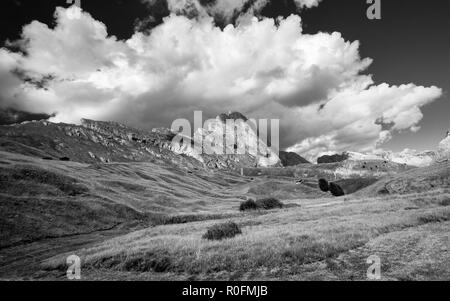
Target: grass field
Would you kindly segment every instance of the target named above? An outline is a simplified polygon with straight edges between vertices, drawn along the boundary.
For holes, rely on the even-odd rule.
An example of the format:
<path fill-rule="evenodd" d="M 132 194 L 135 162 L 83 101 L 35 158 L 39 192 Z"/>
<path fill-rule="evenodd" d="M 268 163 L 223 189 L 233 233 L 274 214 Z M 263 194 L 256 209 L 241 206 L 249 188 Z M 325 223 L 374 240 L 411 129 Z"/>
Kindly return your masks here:
<path fill-rule="evenodd" d="M 86 280 L 366 280 L 367 258 L 373 254 L 381 258 L 381 274 L 383 280 L 450 280 L 450 207 L 449 166 L 412 171 L 376 183 L 352 195 L 336 198 L 313 187 L 309 182 L 298 184 L 291 178 L 265 176 L 243 177 L 236 174 L 202 170 L 188 172 L 169 165 L 163 166 L 151 163 L 99 164 L 92 165 L 69 162 L 43 162 L 38 159 L 2 152 L 0 168 L 4 189 L 0 195 L 2 238 L 0 249 L 0 279 L 65 279 L 67 255 L 76 254 L 82 259 L 82 277 Z M 250 198 L 256 199 L 277 196 L 285 205 L 283 209 L 239 212 L 240 203 Z M 207 230 L 217 223 L 236 222 L 242 233 L 231 238 L 213 241 L 202 238 Z M 394 193 L 377 193 L 385 186 L 399 189 Z M 38 170 L 44 171 L 40 177 L 26 176 Z M 425 181 L 431 181 L 435 187 L 421 185 Z M 400 189 L 399 183 L 406 183 L 407 188 Z M 72 194 L 74 186 L 81 193 Z"/>

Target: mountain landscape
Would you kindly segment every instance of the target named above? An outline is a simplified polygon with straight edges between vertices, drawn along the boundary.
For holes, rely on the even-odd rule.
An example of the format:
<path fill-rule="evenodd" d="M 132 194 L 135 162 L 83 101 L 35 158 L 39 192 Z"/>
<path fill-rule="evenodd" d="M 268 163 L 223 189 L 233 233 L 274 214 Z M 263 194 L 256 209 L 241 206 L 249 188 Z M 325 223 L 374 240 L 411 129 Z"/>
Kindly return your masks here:
<path fill-rule="evenodd" d="M 233 133 L 240 140 L 253 141 L 259 145 L 258 154 L 204 154 L 196 151 L 191 141 L 173 142 L 177 133 L 167 129 L 140 130 L 115 122 L 104 122 L 82 119 L 80 125 L 35 121 L 0 126 L 0 278 L 6 280 L 65 279 L 67 267 L 66 258 L 73 253 L 81 258 L 83 280 L 366 280 L 367 257 L 378 254 L 382 259 L 382 280 L 450 280 L 449 230 L 450 224 L 450 134 L 437 146 L 436 151 L 410 155 L 346 153 L 320 157 L 317 164 L 310 163 L 297 153 L 282 152 L 278 155 L 260 139 L 257 132 L 248 127 L 241 113 L 220 114 L 209 127 L 197 131 L 207 140 Z M 227 238 L 211 239 L 205 233 L 232 222 L 239 231 Z M 238 120 L 234 129 L 225 128 L 226 120 Z"/>

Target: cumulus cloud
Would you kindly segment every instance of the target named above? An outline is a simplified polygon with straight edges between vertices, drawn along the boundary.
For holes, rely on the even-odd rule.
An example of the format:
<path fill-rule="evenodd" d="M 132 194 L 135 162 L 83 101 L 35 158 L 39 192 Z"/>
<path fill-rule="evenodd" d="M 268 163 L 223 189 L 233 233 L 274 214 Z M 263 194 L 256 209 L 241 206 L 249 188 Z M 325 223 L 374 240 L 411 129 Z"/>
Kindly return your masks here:
<path fill-rule="evenodd" d="M 303 34 L 300 16 L 293 15 L 281 20 L 252 18 L 249 22 L 226 26 L 223 30 L 215 26 L 212 18 L 190 19 L 184 16 L 171 15 L 149 33 L 136 32 L 130 39 L 122 41 L 108 35 L 106 26 L 83 11 L 79 19 L 70 18 L 67 9 L 59 8 L 55 12 L 56 24 L 54 29 L 36 21 L 24 27 L 21 41 L 14 42 L 21 47 L 23 54 L 0 48 L 0 69 L 1 77 L 0 106 L 40 113 L 58 113 L 50 120 L 58 122 L 78 122 L 80 118 L 115 120 L 146 128 L 170 125 L 174 119 L 192 117 L 194 110 L 201 110 L 209 117 L 232 109 L 256 118 L 281 118 L 281 145 L 312 159 L 323 152 L 352 150 L 360 151 L 373 149 L 390 139 L 393 131 L 416 130 L 422 118 L 421 108 L 441 96 L 442 90 L 436 87 L 424 87 L 411 84 L 392 86 L 386 83 L 375 85 L 370 75 L 360 74 L 372 63 L 371 59 L 362 59 L 359 54 L 359 42 L 345 41 L 339 33 Z"/>
<path fill-rule="evenodd" d="M 142 2 L 147 3 L 151 8 L 161 4 L 162 2 L 166 4 L 169 11 L 176 14 L 191 17 L 202 17 L 209 16 L 229 24 L 234 19 L 246 15 L 256 15 L 272 1 L 279 1 L 277 0 L 141 0 Z M 289 0 L 296 4 L 298 9 L 306 8 L 310 8 L 318 5 L 321 0 Z"/>

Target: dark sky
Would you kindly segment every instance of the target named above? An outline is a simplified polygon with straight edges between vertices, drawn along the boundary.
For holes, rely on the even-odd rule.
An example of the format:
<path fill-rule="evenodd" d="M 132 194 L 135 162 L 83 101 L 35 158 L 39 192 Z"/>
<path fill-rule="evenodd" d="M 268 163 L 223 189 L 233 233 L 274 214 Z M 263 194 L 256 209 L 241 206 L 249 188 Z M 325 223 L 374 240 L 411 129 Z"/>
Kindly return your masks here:
<path fill-rule="evenodd" d="M 368 70 L 377 83 L 386 82 L 393 85 L 412 83 L 425 86 L 436 85 L 444 90 L 444 97 L 423 109 L 424 118 L 421 123 L 422 129 L 416 134 L 410 132 L 397 135 L 385 146 L 394 150 L 401 150 L 407 145 L 412 145 L 416 148 L 422 150 L 435 148 L 437 142 L 443 139 L 447 130 L 450 126 L 450 100 L 448 96 L 450 89 L 450 19 L 448 15 L 450 11 L 450 2 L 445 0 L 418 1 L 414 0 L 396 0 L 382 1 L 382 20 L 370 21 L 366 18 L 365 13 L 367 6 L 363 0 L 347 0 L 343 1 L 325 0 L 319 7 L 303 12 L 303 17 L 306 31 L 312 33 L 319 31 L 340 31 L 347 40 L 359 40 L 361 44 L 361 56 L 373 58 L 374 62 Z"/>
<path fill-rule="evenodd" d="M 450 11 L 450 2 L 445 0 L 418 1 L 414 0 L 382 0 L 382 20 L 368 20 L 366 16 L 367 5 L 365 0 L 323 0 L 319 6 L 299 13 L 303 17 L 304 31 L 308 33 L 315 33 L 319 31 L 331 32 L 336 31 L 341 32 L 344 38 L 351 41 L 357 40 L 361 42 L 361 56 L 373 58 L 374 62 L 367 72 L 374 75 L 376 83 L 384 82 L 394 85 L 410 83 L 427 86 L 436 85 L 444 90 L 444 97 L 423 109 L 424 118 L 421 124 L 422 128 L 417 134 L 407 133 L 397 134 L 385 147 L 397 151 L 409 146 L 419 150 L 434 149 L 450 126 L 450 101 L 447 94 L 450 89 L 450 79 L 448 73 L 450 69 L 450 19 L 448 15 Z M 128 38 L 132 35 L 137 19 L 145 19 L 151 14 L 156 18 L 156 23 L 169 12 L 164 6 L 154 7 L 151 11 L 138 0 L 82 0 L 82 8 L 95 18 L 106 24 L 110 34 L 122 39 Z M 55 6 L 68 6 L 65 0 L 2 0 L 0 6 L 0 39 L 2 43 L 7 39 L 15 40 L 19 37 L 22 26 L 34 20 L 52 25 Z M 293 2 L 288 0 L 279 0 L 265 8 L 261 14 L 272 17 L 282 15 L 287 16 L 295 12 Z"/>

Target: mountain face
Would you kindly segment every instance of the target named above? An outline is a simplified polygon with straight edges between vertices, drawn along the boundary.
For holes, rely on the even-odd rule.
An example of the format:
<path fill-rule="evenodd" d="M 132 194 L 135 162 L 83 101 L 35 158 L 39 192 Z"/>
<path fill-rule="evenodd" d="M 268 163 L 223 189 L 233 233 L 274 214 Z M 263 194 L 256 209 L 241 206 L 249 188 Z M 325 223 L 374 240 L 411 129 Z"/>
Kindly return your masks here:
<path fill-rule="evenodd" d="M 280 151 L 279 155 L 281 162 L 282 165 L 286 167 L 289 166 L 295 166 L 301 164 L 306 164 L 311 163 L 296 153 Z"/>
<path fill-rule="evenodd" d="M 450 130 L 448 130 L 445 138 L 440 143 L 438 147 L 438 156 L 437 160 L 441 162 L 444 161 L 448 161 L 450 157 Z"/>
<path fill-rule="evenodd" d="M 0 126 L 0 149 L 5 151 L 52 160 L 64 159 L 84 163 L 135 162 L 156 161 L 163 163 L 170 163 L 185 167 L 202 167 L 202 163 L 190 156 L 180 156 L 172 150 L 171 138 L 174 134 L 167 132 L 148 132 L 135 129 L 113 122 L 100 122 L 89 120 L 82 120 L 81 125 L 65 124 L 61 123 L 57 124 L 45 121 L 29 122 L 7 126 Z"/>
<path fill-rule="evenodd" d="M 205 128 L 199 128 L 193 137 L 201 137 L 204 145 L 203 153 L 201 156 L 206 165 L 211 168 L 225 168 L 231 169 L 243 167 L 281 167 L 281 161 L 277 154 L 264 142 L 258 137 L 257 130 L 250 124 L 246 122 L 248 119 L 240 113 L 234 112 L 235 113 L 222 114 L 213 121 L 207 124 Z M 227 119 L 234 121 L 234 127 L 226 126 Z M 243 147 L 245 148 L 242 153 Z"/>
<path fill-rule="evenodd" d="M 195 151 L 191 143 L 177 143 L 172 139 L 177 135 L 168 129 L 161 128 L 148 131 L 136 129 L 119 123 L 98 121 L 83 119 L 81 125 L 63 124 L 57 124 L 46 121 L 28 122 L 6 126 L 0 126 L 0 150 L 18 153 L 31 156 L 54 160 L 62 159 L 85 163 L 134 162 L 144 162 L 148 161 L 174 164 L 187 168 L 202 168 L 235 169 L 242 167 L 269 166 L 281 166 L 278 156 L 268 147 L 258 139 L 256 133 L 243 121 L 236 122 L 236 127 L 242 129 L 236 132 L 236 138 L 241 140 L 250 141 L 254 144 L 259 145 L 259 150 L 256 154 L 229 155 L 230 152 L 205 154 Z M 213 143 L 226 135 L 228 131 L 232 131 L 237 129 L 226 129 L 222 114 L 217 118 L 215 123 L 210 125 L 208 129 L 200 129 L 199 132 L 203 139 Z M 227 151 L 235 151 L 234 145 L 232 145 Z"/>

